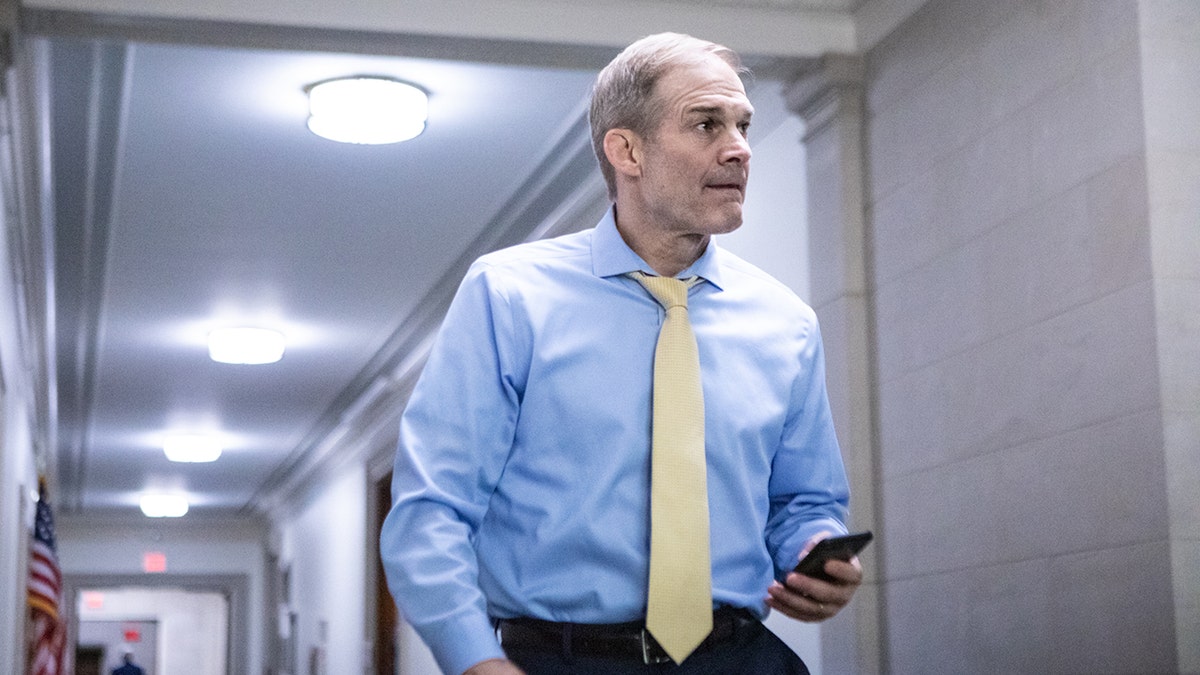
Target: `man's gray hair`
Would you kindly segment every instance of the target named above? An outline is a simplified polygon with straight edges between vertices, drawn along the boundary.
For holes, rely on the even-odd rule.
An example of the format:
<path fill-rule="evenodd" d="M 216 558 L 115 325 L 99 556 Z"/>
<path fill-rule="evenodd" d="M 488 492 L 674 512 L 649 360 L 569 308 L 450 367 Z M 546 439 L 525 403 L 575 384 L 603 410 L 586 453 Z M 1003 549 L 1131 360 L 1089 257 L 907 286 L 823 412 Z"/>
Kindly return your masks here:
<path fill-rule="evenodd" d="M 590 119 L 593 147 L 606 183 L 610 200 L 616 200 L 615 170 L 605 155 L 603 146 L 605 134 L 612 129 L 628 129 L 643 137 L 652 138 L 665 113 L 665 102 L 655 95 L 655 87 L 661 78 L 675 68 L 694 64 L 711 55 L 719 57 L 740 74 L 745 73 L 738 53 L 721 45 L 678 33 L 661 33 L 642 38 L 627 47 L 599 73 L 593 89 L 590 111 Z"/>

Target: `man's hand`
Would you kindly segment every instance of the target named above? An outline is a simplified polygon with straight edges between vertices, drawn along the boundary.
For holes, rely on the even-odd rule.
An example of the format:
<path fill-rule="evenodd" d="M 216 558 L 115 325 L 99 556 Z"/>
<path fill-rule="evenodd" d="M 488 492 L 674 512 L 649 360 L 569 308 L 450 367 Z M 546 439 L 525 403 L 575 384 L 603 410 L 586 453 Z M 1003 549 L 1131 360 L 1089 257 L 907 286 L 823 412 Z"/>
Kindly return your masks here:
<path fill-rule="evenodd" d="M 491 659 L 476 664 L 464 672 L 463 675 L 524 675 L 523 671 L 512 662 L 504 659 Z"/>
<path fill-rule="evenodd" d="M 765 600 L 768 606 L 794 619 L 809 623 L 824 621 L 836 615 L 850 600 L 862 580 L 862 569 L 858 558 L 854 557 L 849 562 L 833 559 L 825 562 L 825 572 L 834 578 L 835 582 L 827 582 L 794 572 L 789 573 L 783 583 L 773 582 L 768 590 L 768 596 Z M 820 539 L 826 537 L 829 533 L 822 533 L 809 540 L 799 557 L 803 558 Z"/>

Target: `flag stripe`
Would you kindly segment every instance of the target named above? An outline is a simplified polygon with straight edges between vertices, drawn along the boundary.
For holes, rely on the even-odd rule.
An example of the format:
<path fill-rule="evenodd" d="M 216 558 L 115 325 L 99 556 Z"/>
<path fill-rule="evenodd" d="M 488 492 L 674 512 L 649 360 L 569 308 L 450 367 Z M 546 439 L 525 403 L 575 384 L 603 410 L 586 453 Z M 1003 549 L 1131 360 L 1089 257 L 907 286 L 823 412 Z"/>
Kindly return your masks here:
<path fill-rule="evenodd" d="M 33 649 L 28 666 L 28 675 L 59 675 L 62 669 L 66 642 L 66 627 L 60 616 L 62 577 L 56 551 L 53 518 L 44 481 L 39 479 L 39 499 L 36 510 L 33 538 L 30 545 L 29 570 L 27 586 L 27 600 L 31 620 Z"/>

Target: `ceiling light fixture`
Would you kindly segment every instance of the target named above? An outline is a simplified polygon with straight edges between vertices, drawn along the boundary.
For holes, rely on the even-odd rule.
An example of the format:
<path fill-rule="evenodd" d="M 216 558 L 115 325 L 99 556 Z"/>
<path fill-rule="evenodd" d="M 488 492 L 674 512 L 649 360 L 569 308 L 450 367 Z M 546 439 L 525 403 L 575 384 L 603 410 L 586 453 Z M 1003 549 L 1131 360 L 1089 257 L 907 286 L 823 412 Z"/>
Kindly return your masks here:
<path fill-rule="evenodd" d="M 256 365 L 274 363 L 281 359 L 285 350 L 285 338 L 282 333 L 268 329 L 245 327 L 215 329 L 209 333 L 209 353 L 212 360 L 223 363 Z"/>
<path fill-rule="evenodd" d="M 169 436 L 165 439 L 163 447 L 166 457 L 172 462 L 195 463 L 213 462 L 221 456 L 222 449 L 219 439 L 212 436 L 194 434 Z"/>
<path fill-rule="evenodd" d="M 146 494 L 140 498 L 140 508 L 145 516 L 154 518 L 171 517 L 181 517 L 188 512 L 189 506 L 185 496 L 172 494 Z"/>
<path fill-rule="evenodd" d="M 307 125 L 311 131 L 321 137 L 344 143 L 367 144 L 384 144 L 401 142 L 414 138 L 424 131 L 428 110 L 428 98 L 424 91 L 410 84 L 389 78 L 377 77 L 350 77 L 323 81 L 308 87 L 310 114 Z"/>

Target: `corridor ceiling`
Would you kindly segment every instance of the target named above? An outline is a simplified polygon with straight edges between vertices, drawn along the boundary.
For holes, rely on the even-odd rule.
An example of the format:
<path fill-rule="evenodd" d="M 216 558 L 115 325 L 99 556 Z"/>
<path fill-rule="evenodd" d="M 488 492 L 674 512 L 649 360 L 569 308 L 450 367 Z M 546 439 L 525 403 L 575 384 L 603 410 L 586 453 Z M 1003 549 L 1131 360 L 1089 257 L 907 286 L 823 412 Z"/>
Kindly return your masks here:
<path fill-rule="evenodd" d="M 464 18 L 458 35 L 249 23 L 239 16 L 135 17 L 59 5 L 23 7 L 24 52 L 32 61 L 48 186 L 43 197 L 55 248 L 52 269 L 57 416 L 58 508 L 67 514 L 133 515 L 144 491 L 183 492 L 192 504 L 188 518 L 251 516 L 285 502 L 304 476 L 324 471 L 352 438 L 369 454 L 390 454 L 386 432 L 361 434 L 368 412 L 402 395 L 419 369 L 424 348 L 468 262 L 482 252 L 530 238 L 590 226 L 607 204 L 587 136 L 586 103 L 594 74 L 625 42 L 662 29 L 693 31 L 696 13 L 737 11 L 753 23 L 784 16 L 852 27 L 857 0 L 609 2 L 616 14 L 625 6 L 641 24 L 604 43 L 580 34 L 543 43 L 488 34 L 486 17 Z M 384 75 L 415 83 L 430 93 L 429 126 L 417 139 L 395 145 L 359 146 L 325 141 L 306 130 L 306 86 L 321 79 L 354 74 Z M 214 328 L 250 324 L 281 329 L 288 343 L 280 362 L 260 366 L 217 364 L 208 358 L 205 337 Z M 702 34 L 740 49 L 758 73 L 751 95 L 762 110 L 780 109 L 777 78 L 793 73 L 826 45 L 798 42 L 792 53 L 754 53 L 734 28 Z M 215 434 L 225 446 L 221 458 L 210 464 L 172 464 L 161 451 L 165 435 L 178 432 Z M 596 2 L 541 2 L 550 17 Z"/>

